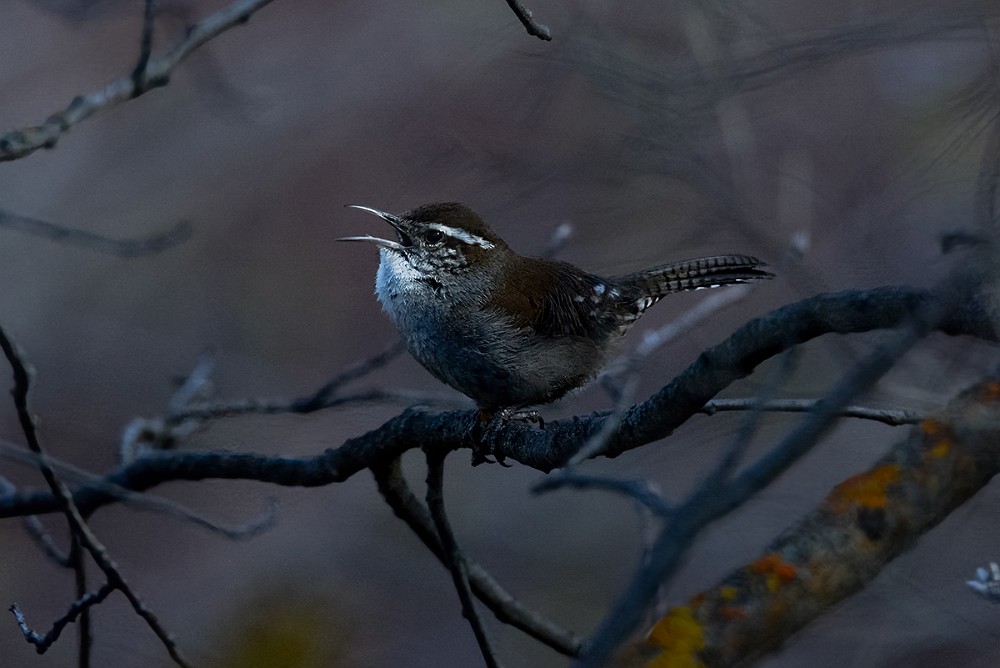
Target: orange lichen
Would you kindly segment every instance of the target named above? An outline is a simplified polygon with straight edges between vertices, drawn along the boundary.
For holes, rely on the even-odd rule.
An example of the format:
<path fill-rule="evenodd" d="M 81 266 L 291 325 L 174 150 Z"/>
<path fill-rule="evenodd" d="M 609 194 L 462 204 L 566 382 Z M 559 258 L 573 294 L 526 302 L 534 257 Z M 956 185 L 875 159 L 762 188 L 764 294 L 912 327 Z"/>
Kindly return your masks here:
<path fill-rule="evenodd" d="M 647 668 L 704 668 L 705 664 L 698 658 L 698 653 L 705 645 L 703 626 L 696 619 L 692 610 L 688 605 L 671 609 L 668 614 L 657 622 L 650 632 L 647 641 L 661 648 L 662 652 L 647 664 Z"/>
<path fill-rule="evenodd" d="M 846 510 L 845 504 L 856 505 L 866 508 L 885 508 L 887 501 L 888 487 L 899 479 L 900 471 L 898 464 L 885 464 L 867 472 L 850 477 L 835 487 L 828 498 L 835 508 L 840 511 Z"/>
<path fill-rule="evenodd" d="M 748 618 L 749 614 L 744 607 L 735 605 L 721 605 L 716 610 L 717 615 L 722 619 L 728 621 L 743 620 Z"/>
<path fill-rule="evenodd" d="M 996 381 L 989 381 L 982 384 L 979 389 L 979 398 L 981 402 L 995 402 L 1000 400 L 1000 382 Z"/>
<path fill-rule="evenodd" d="M 797 575 L 797 569 L 794 565 L 786 561 L 777 553 L 769 553 L 749 565 L 750 572 L 765 576 L 765 581 L 768 591 L 774 592 L 782 585 L 795 579 Z"/>
<path fill-rule="evenodd" d="M 934 437 L 942 435 L 948 431 L 948 426 L 946 423 L 933 419 L 924 419 L 919 424 L 921 430 L 928 436 Z"/>

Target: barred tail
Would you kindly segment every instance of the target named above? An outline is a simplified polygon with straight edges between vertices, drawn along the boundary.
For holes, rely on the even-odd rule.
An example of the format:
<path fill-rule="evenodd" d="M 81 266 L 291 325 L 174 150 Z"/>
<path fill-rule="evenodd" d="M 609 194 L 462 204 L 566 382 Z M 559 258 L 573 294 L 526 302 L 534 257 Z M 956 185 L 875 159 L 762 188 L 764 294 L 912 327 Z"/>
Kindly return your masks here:
<path fill-rule="evenodd" d="M 741 255 L 719 255 L 676 262 L 632 274 L 615 277 L 614 281 L 619 284 L 635 288 L 644 296 L 637 305 L 640 313 L 666 295 L 675 292 L 705 288 L 711 288 L 756 280 L 773 278 L 774 274 L 759 268 L 767 265 L 756 257 Z"/>

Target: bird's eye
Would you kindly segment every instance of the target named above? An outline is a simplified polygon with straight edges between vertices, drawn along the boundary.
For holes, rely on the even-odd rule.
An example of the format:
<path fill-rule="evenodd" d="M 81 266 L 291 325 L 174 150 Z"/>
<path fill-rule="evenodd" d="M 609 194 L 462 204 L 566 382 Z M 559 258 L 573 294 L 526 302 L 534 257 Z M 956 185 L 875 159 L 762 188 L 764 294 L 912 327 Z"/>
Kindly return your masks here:
<path fill-rule="evenodd" d="M 424 237 L 428 243 L 433 244 L 439 243 L 443 238 L 443 234 L 440 230 L 434 229 L 429 229 L 425 232 Z"/>

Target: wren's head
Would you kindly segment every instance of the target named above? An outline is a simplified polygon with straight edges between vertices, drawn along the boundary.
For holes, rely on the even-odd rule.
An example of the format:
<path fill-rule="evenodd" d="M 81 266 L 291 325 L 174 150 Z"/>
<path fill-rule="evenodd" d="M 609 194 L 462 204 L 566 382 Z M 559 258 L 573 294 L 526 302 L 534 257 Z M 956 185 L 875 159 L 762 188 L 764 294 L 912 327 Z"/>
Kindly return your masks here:
<path fill-rule="evenodd" d="M 383 262 L 389 263 L 394 274 L 401 280 L 441 281 L 493 263 L 489 261 L 510 251 L 504 241 L 497 236 L 476 213 L 460 203 L 437 203 L 424 205 L 400 215 L 396 215 L 365 206 L 353 205 L 347 206 L 372 213 L 390 224 L 395 229 L 397 240 L 392 240 L 370 236 L 345 237 L 339 241 L 362 241 L 374 243 L 380 247 Z"/>

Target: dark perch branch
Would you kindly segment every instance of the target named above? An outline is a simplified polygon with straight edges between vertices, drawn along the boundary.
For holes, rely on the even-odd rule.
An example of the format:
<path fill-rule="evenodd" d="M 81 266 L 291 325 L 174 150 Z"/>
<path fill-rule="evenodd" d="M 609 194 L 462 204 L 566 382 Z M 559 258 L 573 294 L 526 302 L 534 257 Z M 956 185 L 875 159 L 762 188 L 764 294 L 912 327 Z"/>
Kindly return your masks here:
<path fill-rule="evenodd" d="M 745 324 L 724 341 L 706 351 L 669 384 L 646 401 L 630 408 L 600 455 L 615 456 L 667 436 L 731 383 L 750 374 L 759 363 L 797 344 L 828 333 L 854 333 L 898 326 L 908 320 L 913 312 L 934 299 L 929 291 L 896 287 L 818 295 L 784 307 Z M 171 480 L 248 479 L 288 486 L 317 486 L 340 482 L 360 471 L 388 461 L 423 443 L 441 452 L 476 446 L 470 437 L 479 412 L 467 410 L 432 414 L 410 409 L 365 435 L 351 439 L 312 458 L 270 457 L 246 453 L 206 452 L 154 452 L 107 475 L 105 482 L 139 492 Z M 544 472 L 559 466 L 603 425 L 606 414 L 597 413 L 548 423 L 543 431 L 514 421 L 497 430 L 495 452 Z M 936 329 L 950 335 L 969 335 L 996 342 L 997 336 L 984 305 L 974 299 L 952 300 L 954 308 Z M 59 510 L 53 494 L 38 493 L 0 498 L 0 517 L 45 513 Z M 95 486 L 83 485 L 74 494 L 74 500 L 87 514 L 118 499 Z"/>

